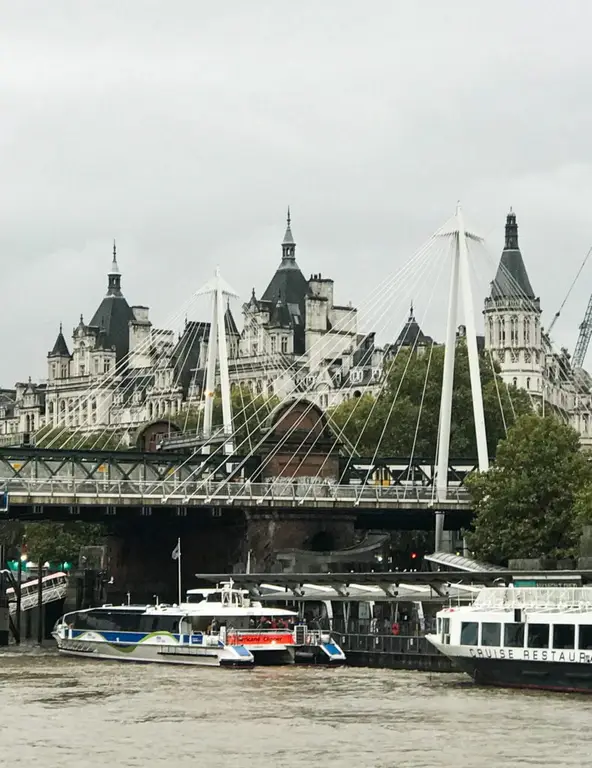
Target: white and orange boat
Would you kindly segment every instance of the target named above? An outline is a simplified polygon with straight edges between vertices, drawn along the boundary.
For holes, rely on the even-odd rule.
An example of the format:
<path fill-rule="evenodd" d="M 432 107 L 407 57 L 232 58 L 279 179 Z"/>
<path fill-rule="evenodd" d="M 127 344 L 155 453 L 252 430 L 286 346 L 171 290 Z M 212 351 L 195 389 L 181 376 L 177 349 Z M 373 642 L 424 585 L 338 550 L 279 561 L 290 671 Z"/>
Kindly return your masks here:
<path fill-rule="evenodd" d="M 221 666 L 249 666 L 253 664 L 291 664 L 303 661 L 334 664 L 345 661 L 345 654 L 328 633 L 309 629 L 305 624 L 299 622 L 297 613 L 281 608 L 264 607 L 258 602 L 251 601 L 247 591 L 236 589 L 231 581 L 212 588 L 194 589 L 187 591 L 187 601 L 178 605 L 116 606 L 110 605 L 65 614 L 56 625 L 53 634 L 61 653 L 71 655 L 99 659 Z"/>

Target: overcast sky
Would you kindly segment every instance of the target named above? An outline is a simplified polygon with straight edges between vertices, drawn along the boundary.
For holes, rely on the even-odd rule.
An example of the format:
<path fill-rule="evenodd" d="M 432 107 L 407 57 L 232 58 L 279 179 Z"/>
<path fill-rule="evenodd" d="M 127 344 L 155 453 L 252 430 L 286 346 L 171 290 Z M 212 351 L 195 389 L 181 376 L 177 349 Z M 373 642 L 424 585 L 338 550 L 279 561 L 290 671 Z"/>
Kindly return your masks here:
<path fill-rule="evenodd" d="M 298 261 L 304 273 L 321 272 L 336 279 L 336 300 L 361 305 L 385 276 L 394 273 L 451 213 L 460 197 L 467 216 L 486 238 L 496 260 L 502 247 L 505 217 L 510 205 L 517 212 L 522 250 L 535 292 L 540 294 L 548 325 L 592 242 L 592 61 L 590 0 L 359 0 L 247 0 L 218 3 L 195 0 L 39 0 L 0 0 L 0 249 L 2 269 L 0 386 L 46 375 L 46 357 L 62 320 L 69 336 L 82 312 L 88 322 L 105 292 L 112 238 L 117 238 L 124 292 L 130 303 L 150 305 L 154 323 L 161 325 L 209 278 L 216 264 L 245 300 L 254 286 L 260 296 L 279 262 L 287 204 L 291 204 Z M 592 258 L 556 326 L 554 338 L 572 350 L 592 286 Z M 476 294 L 479 320 L 486 283 L 493 277 L 492 266 L 481 268 Z M 443 338 L 441 327 L 426 327 L 424 331 Z M 439 298 L 448 290 L 440 277 Z"/>

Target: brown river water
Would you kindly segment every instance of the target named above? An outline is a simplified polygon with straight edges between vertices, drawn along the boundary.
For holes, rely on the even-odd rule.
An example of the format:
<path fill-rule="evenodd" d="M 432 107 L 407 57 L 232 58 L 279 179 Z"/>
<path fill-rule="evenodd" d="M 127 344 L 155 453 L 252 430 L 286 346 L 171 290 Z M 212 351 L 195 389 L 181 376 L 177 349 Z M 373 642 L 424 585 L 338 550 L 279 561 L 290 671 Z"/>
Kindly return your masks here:
<path fill-rule="evenodd" d="M 23 649 L 16 651 L 0 650 L 0 766 L 103 768 L 145 767 L 198 768 L 269 766 L 290 768 L 329 765 L 339 768 L 435 768 L 500 768 L 522 766 L 589 766 L 592 762 L 592 697 L 478 688 L 462 675 L 348 668 L 337 669 L 292 667 L 234 670 L 74 660 L 60 657 L 52 650 Z"/>

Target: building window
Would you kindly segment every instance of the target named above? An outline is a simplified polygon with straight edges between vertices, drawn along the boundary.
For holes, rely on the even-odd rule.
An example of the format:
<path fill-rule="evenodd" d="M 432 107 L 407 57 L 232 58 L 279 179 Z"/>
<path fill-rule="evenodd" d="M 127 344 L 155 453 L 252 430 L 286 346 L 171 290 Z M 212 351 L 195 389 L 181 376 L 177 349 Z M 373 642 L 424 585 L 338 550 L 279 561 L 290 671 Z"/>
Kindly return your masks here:
<path fill-rule="evenodd" d="M 253 343 L 252 346 L 252 354 L 253 356 L 257 356 L 258 352 L 258 347 L 257 343 Z"/>
<path fill-rule="evenodd" d="M 532 354 L 531 352 L 527 350 L 524 354 L 524 362 L 530 364 L 532 360 Z"/>
<path fill-rule="evenodd" d="M 97 357 L 94 361 L 94 370 L 95 374 L 98 374 L 99 372 L 100 361 Z"/>
<path fill-rule="evenodd" d="M 284 335 L 281 339 L 281 352 L 283 353 L 287 353 L 288 351 L 288 338 Z"/>
<path fill-rule="evenodd" d="M 51 373 L 52 379 L 56 378 L 56 371 L 57 367 L 55 363 L 51 365 Z"/>
<path fill-rule="evenodd" d="M 274 336 L 272 336 L 270 340 L 270 344 L 271 354 L 275 354 L 276 352 L 276 337 Z"/>
<path fill-rule="evenodd" d="M 321 407 L 326 408 L 328 407 L 328 395 L 323 393 L 320 397 L 320 403 Z"/>
<path fill-rule="evenodd" d="M 501 318 L 499 322 L 500 323 L 499 328 L 500 326 L 500 344 L 501 346 L 505 346 L 506 342 L 506 333 L 505 322 L 504 318 Z"/>
<path fill-rule="evenodd" d="M 84 376 L 85 374 L 85 366 L 84 364 L 80 364 L 79 369 L 80 367 L 80 376 Z"/>
<path fill-rule="evenodd" d="M 517 351 L 512 349 L 510 352 L 510 357 L 511 363 L 518 363 L 519 359 L 519 356 Z"/>
<path fill-rule="evenodd" d="M 526 388 L 529 389 L 531 388 L 531 379 L 529 376 L 526 380 Z"/>
<path fill-rule="evenodd" d="M 525 317 L 524 322 L 524 342 L 526 346 L 530 345 L 530 319 Z"/>
<path fill-rule="evenodd" d="M 511 326 L 511 346 L 518 346 L 518 320 L 516 316 L 512 317 L 510 322 Z"/>
<path fill-rule="evenodd" d="M 518 383 L 518 381 L 516 377 L 514 377 L 513 380 L 513 386 L 516 387 L 517 387 Z"/>

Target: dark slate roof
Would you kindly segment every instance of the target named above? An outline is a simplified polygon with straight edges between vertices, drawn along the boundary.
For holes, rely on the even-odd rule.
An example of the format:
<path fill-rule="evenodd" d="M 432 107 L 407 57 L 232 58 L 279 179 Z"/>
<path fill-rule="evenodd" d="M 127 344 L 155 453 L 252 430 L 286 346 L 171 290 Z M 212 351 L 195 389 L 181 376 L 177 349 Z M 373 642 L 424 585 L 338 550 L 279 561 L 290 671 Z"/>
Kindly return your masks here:
<path fill-rule="evenodd" d="M 295 243 L 291 230 L 290 215 L 288 211 L 288 223 L 282 245 L 282 257 L 281 262 L 269 285 L 261 297 L 263 301 L 268 301 L 276 304 L 279 300 L 282 304 L 300 306 L 301 314 L 304 315 L 304 301 L 309 289 L 308 282 L 298 266 L 295 257 Z"/>
<path fill-rule="evenodd" d="M 229 306 L 227 307 L 224 318 L 225 324 L 226 333 L 231 336 L 241 336 L 237 326 Z M 209 327 L 208 332 L 209 334 Z"/>
<path fill-rule="evenodd" d="M 62 331 L 62 326 L 60 323 L 60 329 L 52 350 L 48 355 L 48 357 L 71 357 L 65 338 Z"/>
<path fill-rule="evenodd" d="M 409 317 L 402 329 L 395 343 L 394 347 L 411 347 L 432 344 L 433 340 L 431 337 L 425 335 L 418 324 L 414 315 L 413 305 L 411 305 Z"/>
<path fill-rule="evenodd" d="M 491 298 L 510 298 L 508 297 L 534 299 L 535 297 L 518 244 L 518 228 L 515 214 L 511 210 L 507 217 L 505 231 L 505 245 L 500 260 L 496 276 L 491 285 Z"/>
<path fill-rule="evenodd" d="M 294 328 L 294 349 L 296 353 L 304 352 L 305 299 L 309 289 L 309 285 L 298 265 L 295 258 L 295 243 L 291 230 L 290 216 L 288 211 L 288 222 L 282 245 L 282 261 L 261 298 L 261 304 L 267 303 L 270 314 L 270 322 L 276 326 Z"/>
<path fill-rule="evenodd" d="M 101 345 L 103 349 L 115 348 L 117 361 L 122 359 L 129 353 L 129 324 L 134 318 L 131 308 L 123 296 L 108 295 L 103 300 L 91 320 L 89 326 L 98 329 L 103 332 L 101 340 Z"/>

